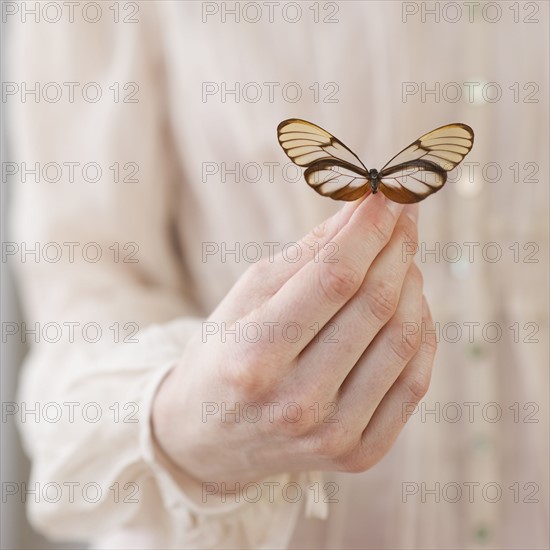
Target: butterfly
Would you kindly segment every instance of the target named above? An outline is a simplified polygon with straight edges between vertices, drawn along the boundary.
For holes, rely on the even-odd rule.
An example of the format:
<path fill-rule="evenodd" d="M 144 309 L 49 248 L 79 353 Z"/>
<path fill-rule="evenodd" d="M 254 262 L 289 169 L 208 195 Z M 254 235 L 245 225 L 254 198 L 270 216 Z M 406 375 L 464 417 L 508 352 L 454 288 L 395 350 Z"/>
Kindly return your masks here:
<path fill-rule="evenodd" d="M 473 129 L 467 125 L 459 123 L 449 124 L 436 129 L 422 136 L 395 156 L 379 171 L 375 169 L 367 169 L 358 157 L 338 139 L 315 124 L 299 119 L 288 119 L 280 123 L 277 128 L 278 140 L 285 153 L 297 166 L 306 167 L 304 174 L 306 182 L 320 194 L 336 200 L 352 201 L 372 192 L 374 195 L 379 190 L 390 199 L 399 203 L 416 203 L 442 188 L 447 179 L 447 172 L 455 168 L 471 150 L 474 140 Z"/>

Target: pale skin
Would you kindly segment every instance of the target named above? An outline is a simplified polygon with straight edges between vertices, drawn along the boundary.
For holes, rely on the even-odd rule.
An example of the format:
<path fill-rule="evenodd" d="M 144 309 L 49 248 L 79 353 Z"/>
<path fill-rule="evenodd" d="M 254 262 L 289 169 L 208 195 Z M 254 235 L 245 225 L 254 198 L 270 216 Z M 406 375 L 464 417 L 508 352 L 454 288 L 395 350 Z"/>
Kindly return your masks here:
<path fill-rule="evenodd" d="M 409 254 L 403 255 L 404 243 L 417 243 L 418 205 L 398 206 L 380 193 L 347 205 L 301 240 L 302 259 L 294 264 L 281 257 L 251 265 L 207 321 L 227 325 L 253 323 L 265 328 L 257 342 L 242 337 L 238 343 L 231 337 L 196 335 L 179 363 L 162 382 L 154 402 L 152 424 L 159 452 L 165 457 L 176 480 L 182 473 L 198 482 L 250 482 L 283 472 L 322 471 L 362 472 L 372 467 L 388 452 L 405 423 L 403 404 L 417 404 L 428 389 L 436 346 L 431 315 L 423 293 L 422 275 Z M 229 412 L 237 404 L 255 404 L 247 413 L 251 419 L 261 410 L 261 419 L 255 423 L 231 414 L 205 414 L 224 402 Z M 303 328 L 301 338 L 284 338 L 280 327 L 293 322 Z M 286 418 L 281 409 L 288 403 L 299 403 L 302 415 L 295 423 L 296 408 L 287 409 Z M 403 323 L 417 323 L 418 331 L 403 330 Z M 315 324 L 326 329 L 317 335 L 308 328 Z M 325 261 L 329 252 L 334 262 Z"/>

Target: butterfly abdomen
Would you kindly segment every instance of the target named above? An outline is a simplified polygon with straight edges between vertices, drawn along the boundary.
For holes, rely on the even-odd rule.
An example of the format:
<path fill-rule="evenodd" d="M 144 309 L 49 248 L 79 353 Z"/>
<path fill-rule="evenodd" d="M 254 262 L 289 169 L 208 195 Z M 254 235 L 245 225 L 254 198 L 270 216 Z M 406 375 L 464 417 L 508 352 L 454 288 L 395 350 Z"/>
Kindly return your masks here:
<path fill-rule="evenodd" d="M 369 179 L 371 187 L 372 193 L 375 194 L 377 193 L 379 181 L 379 174 L 377 170 L 375 169 L 370 169 L 369 172 Z"/>

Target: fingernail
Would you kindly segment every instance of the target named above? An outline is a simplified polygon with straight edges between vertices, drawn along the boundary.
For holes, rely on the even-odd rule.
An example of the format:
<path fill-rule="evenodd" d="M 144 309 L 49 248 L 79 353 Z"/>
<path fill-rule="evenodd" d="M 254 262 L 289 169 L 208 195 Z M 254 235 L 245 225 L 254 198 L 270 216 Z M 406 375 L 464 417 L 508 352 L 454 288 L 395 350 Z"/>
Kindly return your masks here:
<path fill-rule="evenodd" d="M 406 205 L 404 211 L 407 216 L 414 222 L 416 223 L 418 220 L 419 205 L 416 203 L 414 204 L 410 204 Z"/>

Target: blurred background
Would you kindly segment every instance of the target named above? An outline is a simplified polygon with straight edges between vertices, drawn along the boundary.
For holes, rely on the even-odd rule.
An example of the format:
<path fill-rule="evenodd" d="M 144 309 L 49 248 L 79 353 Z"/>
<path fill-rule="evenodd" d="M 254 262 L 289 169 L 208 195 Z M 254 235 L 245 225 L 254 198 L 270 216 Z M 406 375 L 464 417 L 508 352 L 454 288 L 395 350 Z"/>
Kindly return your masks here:
<path fill-rule="evenodd" d="M 545 2 L 280 2 L 270 7 L 264 2 L 103 2 L 100 12 L 79 2 L 72 19 L 61 2 L 2 2 L 2 405 L 2 548 L 56 548 L 28 525 L 23 499 L 7 495 L 3 488 L 28 481 L 29 468 L 13 416 L 4 416 L 6 404 L 55 398 L 76 361 L 85 369 L 115 351 L 112 342 L 99 342 L 91 353 L 84 343 L 34 344 L 32 358 L 24 361 L 29 347 L 21 334 L 22 323 L 139 321 L 140 330 L 178 317 L 169 307 L 151 306 L 185 296 L 180 315 L 206 317 L 251 262 L 216 257 L 202 261 L 204 243 L 291 242 L 342 206 L 315 194 L 281 152 L 274 131 L 281 120 L 295 116 L 317 123 L 340 138 L 370 167 L 381 168 L 393 155 L 427 131 L 450 122 L 468 123 L 476 133 L 474 149 L 441 191 L 421 204 L 418 262 L 425 276 L 425 289 L 437 327 L 439 346 L 431 388 L 386 460 L 360 477 L 338 474 L 346 509 L 307 543 L 380 548 L 548 548 L 549 478 L 548 281 L 549 207 L 549 4 Z M 9 246 L 53 240 L 98 241 L 106 252 L 113 243 L 138 243 L 140 264 L 136 271 L 120 276 L 121 265 L 81 262 L 70 268 L 62 263 L 26 261 Z M 499 484 L 503 498 L 435 502 L 403 498 L 404 483 Z M 21 429 L 30 450 L 35 446 L 37 476 L 46 476 L 63 436 L 43 424 Z M 98 182 L 78 171 L 72 182 L 66 172 L 53 184 L 44 173 L 23 175 L 25 165 L 94 161 L 104 169 Z M 35 506 L 35 524 L 45 535 L 75 539 L 60 517 L 42 512 Z M 89 82 L 100 83 L 102 99 L 83 100 L 80 90 Z M 37 96 L 22 90 L 49 82 L 60 84 Z M 345 535 L 347 522 L 363 526 L 369 534 Z M 77 82 L 76 101 L 69 100 L 67 82 Z M 147 286 L 159 293 L 139 304 Z M 366 506 L 361 499 L 365 492 L 378 498 Z M 61 88 L 61 99 L 46 98 Z M 68 472 L 79 461 L 66 462 Z"/>
<path fill-rule="evenodd" d="M 2 548 L 54 548 L 58 545 L 50 544 L 33 530 L 26 519 L 24 502 L 18 499 L 9 501 L 3 498 L 1 505 L 1 524 L 0 535 Z M 3 420 L 1 427 L 1 459 L 1 478 L 4 483 L 10 480 L 27 480 L 29 473 L 29 463 L 22 450 L 15 424 Z M 1 363 L 0 376 L 1 399 L 3 404 L 15 402 L 18 369 L 28 348 L 20 341 L 3 339 L 1 346 L 0 359 Z M 11 275 L 6 262 L 2 261 L 1 268 L 1 315 L 2 323 L 9 322 L 21 323 L 23 319 Z M 2 243 L 5 239 L 6 207 L 8 203 L 8 187 L 3 183 L 1 189 Z M 2 159 L 8 158 L 5 135 L 2 135 Z"/>

